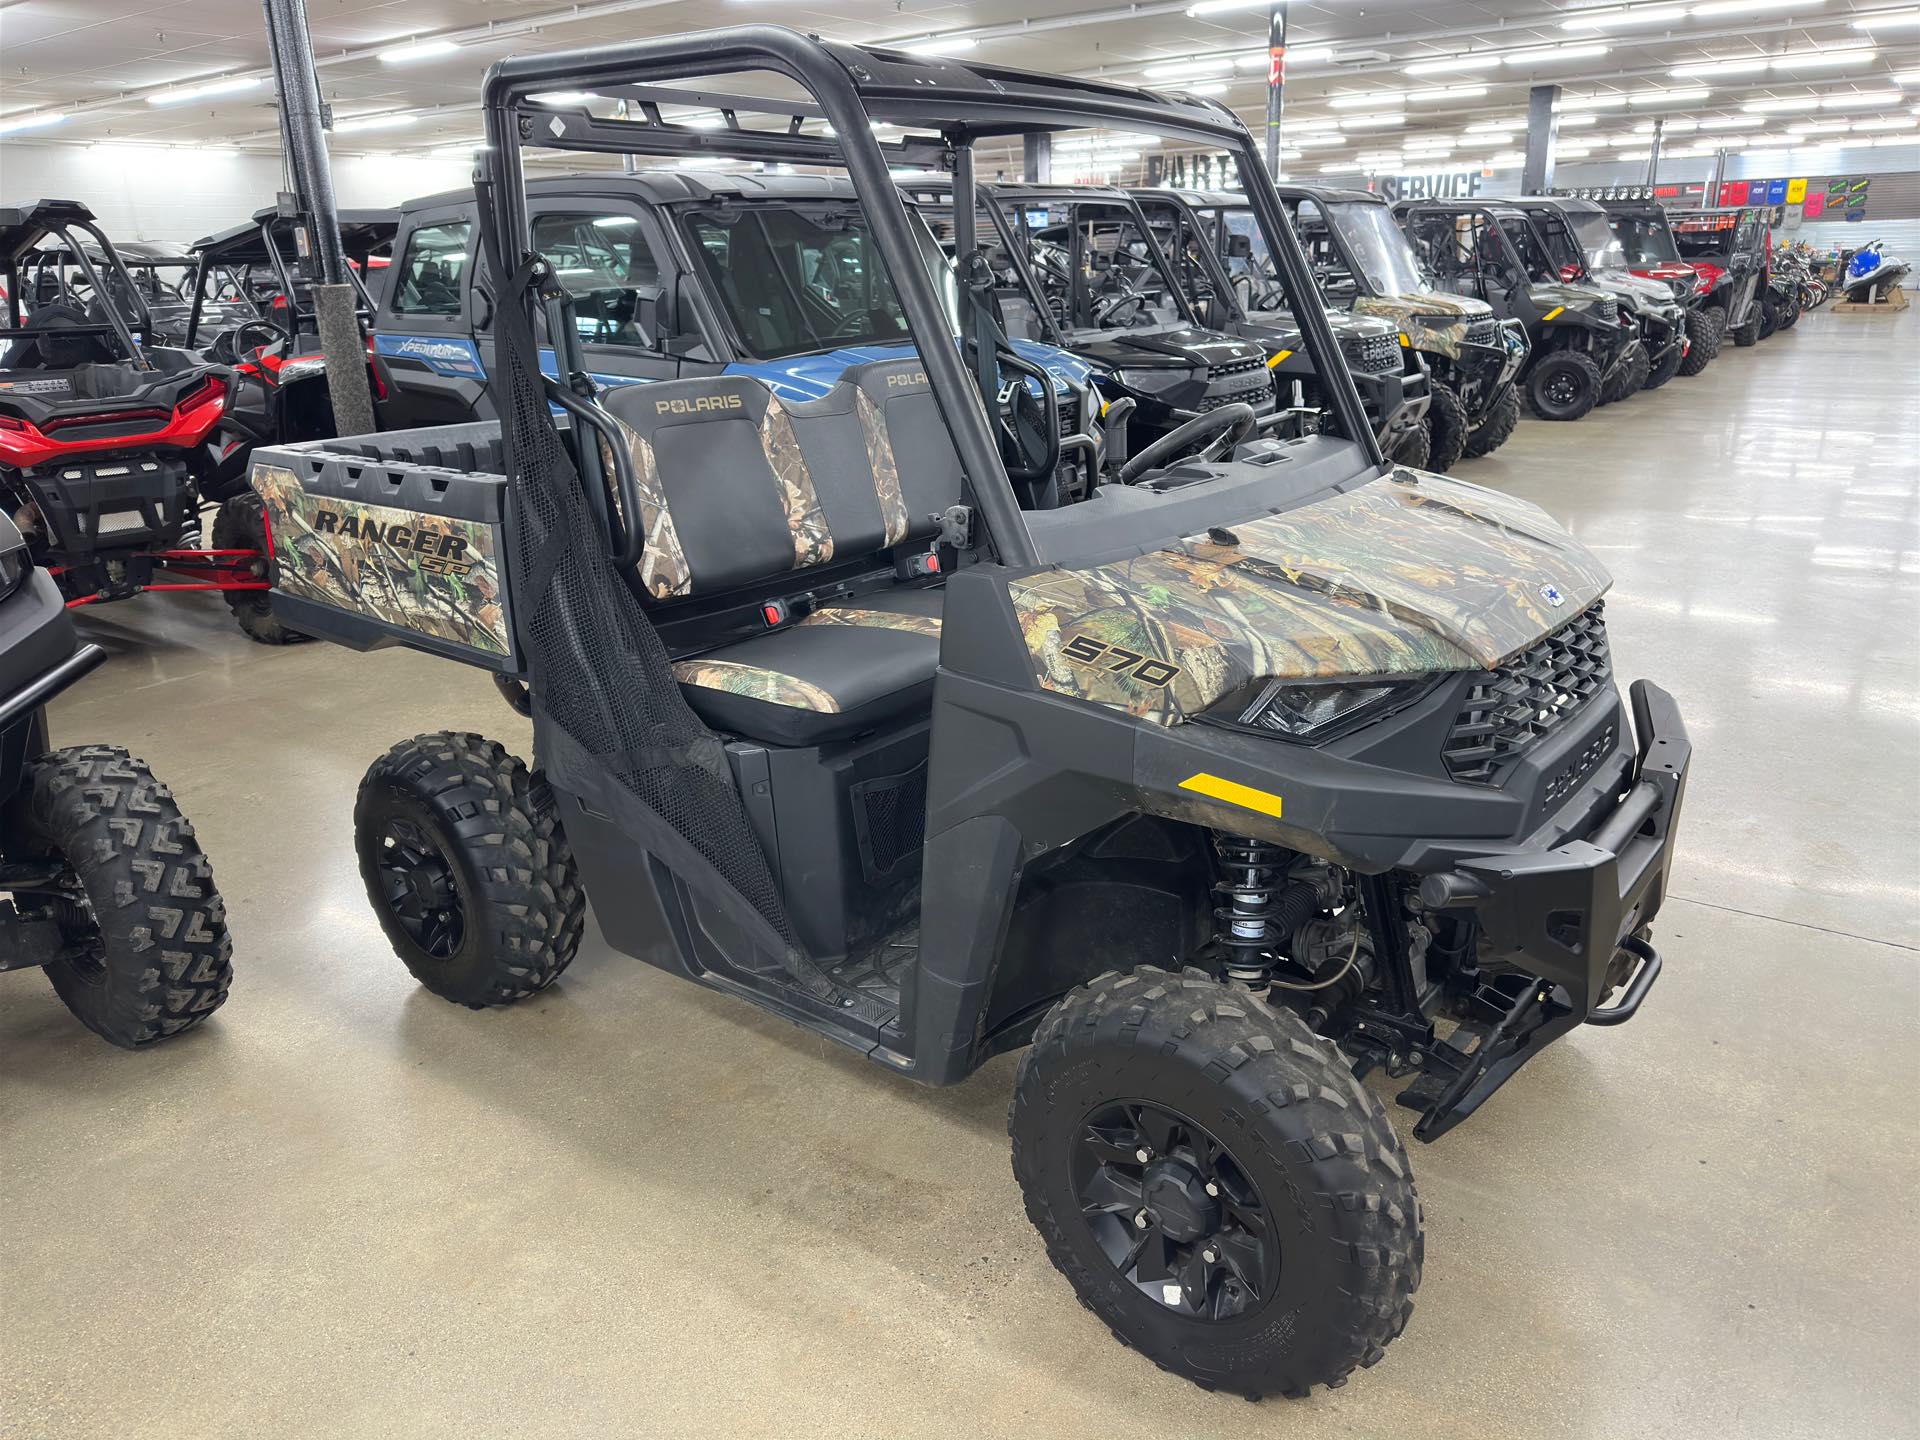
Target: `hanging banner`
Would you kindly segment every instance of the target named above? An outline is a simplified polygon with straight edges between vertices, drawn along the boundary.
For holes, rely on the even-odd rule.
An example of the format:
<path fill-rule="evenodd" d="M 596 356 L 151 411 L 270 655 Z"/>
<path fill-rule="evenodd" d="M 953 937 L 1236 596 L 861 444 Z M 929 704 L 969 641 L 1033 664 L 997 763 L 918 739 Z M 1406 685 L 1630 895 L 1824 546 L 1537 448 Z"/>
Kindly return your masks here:
<path fill-rule="evenodd" d="M 1870 178 L 1862 177 L 1849 180 L 1846 201 L 1846 218 L 1851 222 L 1865 219 L 1868 190 L 1871 182 Z"/>
<path fill-rule="evenodd" d="M 1800 205 L 1807 199 L 1808 180 L 1803 177 L 1791 179 L 1787 182 L 1786 203 L 1793 205 Z"/>
<path fill-rule="evenodd" d="M 1825 208 L 1836 210 L 1844 208 L 1848 184 L 1846 177 L 1835 177 L 1828 180 L 1825 187 Z"/>
<path fill-rule="evenodd" d="M 1788 203 L 1789 181 L 1783 178 L 1770 180 L 1767 184 L 1766 202 L 1770 205 L 1779 205 Z"/>
<path fill-rule="evenodd" d="M 1825 212 L 1826 192 L 1824 188 L 1810 189 L 1805 198 L 1803 213 L 1805 219 L 1810 220 L 1819 218 Z"/>

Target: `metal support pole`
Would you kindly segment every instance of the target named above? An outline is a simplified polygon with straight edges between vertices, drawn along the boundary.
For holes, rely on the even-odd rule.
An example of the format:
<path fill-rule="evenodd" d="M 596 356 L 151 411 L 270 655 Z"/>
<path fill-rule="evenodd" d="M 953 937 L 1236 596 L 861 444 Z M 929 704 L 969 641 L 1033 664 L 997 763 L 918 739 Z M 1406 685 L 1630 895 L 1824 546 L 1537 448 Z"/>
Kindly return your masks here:
<path fill-rule="evenodd" d="M 1267 96 L 1267 119 L 1265 157 L 1269 178 L 1280 178 L 1280 141 L 1284 99 L 1286 42 L 1288 25 L 1288 0 L 1278 0 L 1269 8 Z M 1241 177 L 1243 186 L 1248 185 L 1248 177 Z"/>
<path fill-rule="evenodd" d="M 1702 195 L 1702 205 L 1711 207 L 1718 204 L 1723 183 L 1728 152 L 1724 147 L 1715 150 L 1711 173 Z"/>
<path fill-rule="evenodd" d="M 1024 137 L 1024 145 L 1022 179 L 1029 183 L 1045 185 L 1052 182 L 1052 136 L 1050 132 L 1030 133 Z"/>
<path fill-rule="evenodd" d="M 1522 181 L 1522 194 L 1543 195 L 1550 191 L 1554 172 L 1553 154 L 1557 137 L 1557 114 L 1555 108 L 1560 97 L 1560 87 L 1556 85 L 1536 85 L 1530 90 L 1527 141 Z"/>
<path fill-rule="evenodd" d="M 325 136 L 327 117 L 319 88 L 304 0 L 263 0 L 280 106 L 282 133 L 320 274 L 312 291 L 337 435 L 367 434 L 376 428 L 368 384 L 365 344 L 356 309 L 357 297 L 344 252 Z"/>
<path fill-rule="evenodd" d="M 1656 184 L 1663 139 L 1664 122 L 1663 118 L 1655 118 L 1653 125 L 1646 183 L 1650 189 Z"/>

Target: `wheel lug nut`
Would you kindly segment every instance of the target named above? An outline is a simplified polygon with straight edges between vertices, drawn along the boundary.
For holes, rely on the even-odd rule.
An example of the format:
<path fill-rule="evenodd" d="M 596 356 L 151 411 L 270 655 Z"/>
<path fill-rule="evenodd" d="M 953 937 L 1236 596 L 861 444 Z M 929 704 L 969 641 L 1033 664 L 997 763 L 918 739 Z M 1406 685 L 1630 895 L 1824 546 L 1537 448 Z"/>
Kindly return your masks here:
<path fill-rule="evenodd" d="M 1146 1147 L 1139 1147 L 1135 1153 L 1136 1159 L 1141 1163 L 1147 1163 L 1151 1158 L 1151 1153 Z"/>
<path fill-rule="evenodd" d="M 1136 1214 L 1134 1218 L 1134 1225 L 1138 1228 L 1146 1228 L 1149 1222 L 1147 1211 L 1143 1210 Z"/>
<path fill-rule="evenodd" d="M 1210 1197 L 1218 1197 L 1220 1192 L 1217 1183 L 1213 1182 L 1207 1182 L 1205 1186 L 1205 1193 Z"/>

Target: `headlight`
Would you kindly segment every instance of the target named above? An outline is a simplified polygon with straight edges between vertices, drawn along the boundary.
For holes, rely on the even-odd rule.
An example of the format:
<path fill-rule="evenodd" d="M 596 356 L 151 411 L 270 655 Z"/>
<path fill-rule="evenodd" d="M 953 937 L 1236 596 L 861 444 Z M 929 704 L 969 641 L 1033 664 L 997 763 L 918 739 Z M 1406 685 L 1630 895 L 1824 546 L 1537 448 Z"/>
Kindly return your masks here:
<path fill-rule="evenodd" d="M 1133 368 L 1117 370 L 1112 375 L 1114 382 L 1125 389 L 1148 394 L 1157 394 L 1174 388 L 1190 377 L 1187 367 L 1162 369 L 1144 368 Z"/>
<path fill-rule="evenodd" d="M 1356 726 L 1411 701 L 1430 686 L 1435 677 L 1423 676 L 1410 680 L 1305 682 L 1289 680 L 1274 680 L 1246 687 L 1206 710 L 1205 718 L 1220 724 L 1299 741 L 1320 739 Z"/>
<path fill-rule="evenodd" d="M 32 567 L 28 552 L 25 547 L 20 547 L 0 553 L 0 601 L 9 598 L 20 585 Z"/>

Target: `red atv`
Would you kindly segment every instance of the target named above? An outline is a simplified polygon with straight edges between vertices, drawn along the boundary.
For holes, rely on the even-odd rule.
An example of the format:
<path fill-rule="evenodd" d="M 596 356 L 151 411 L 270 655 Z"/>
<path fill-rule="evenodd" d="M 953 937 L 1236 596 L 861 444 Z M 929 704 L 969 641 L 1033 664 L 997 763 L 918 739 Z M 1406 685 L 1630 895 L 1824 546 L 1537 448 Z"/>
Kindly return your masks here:
<path fill-rule="evenodd" d="M 7 325 L 0 329 L 0 497 L 25 537 L 33 559 L 55 577 L 69 608 L 151 591 L 264 592 L 264 529 L 246 526 L 218 482 L 210 441 L 232 398 L 232 372 L 185 350 L 154 344 L 152 317 L 117 252 L 84 204 L 42 199 L 24 206 L 0 207 L 0 267 L 4 267 Z M 21 281 L 43 247 L 73 256 L 81 282 L 48 294 Z M 212 548 L 201 548 L 203 511 L 226 500 L 213 525 Z"/>
<path fill-rule="evenodd" d="M 1730 286 L 1725 268 L 1710 261 L 1692 261 L 1682 258 L 1667 210 L 1649 194 L 1617 189 L 1572 192 L 1598 201 L 1608 213 L 1609 222 L 1633 275 L 1666 283 L 1685 310 L 1689 346 L 1678 373 L 1689 376 L 1700 373 L 1717 356 L 1725 336 Z"/>

